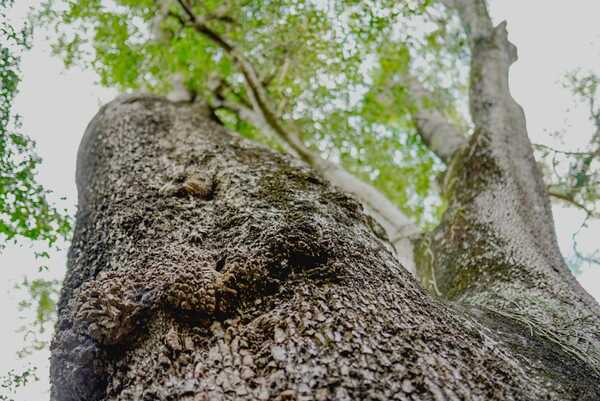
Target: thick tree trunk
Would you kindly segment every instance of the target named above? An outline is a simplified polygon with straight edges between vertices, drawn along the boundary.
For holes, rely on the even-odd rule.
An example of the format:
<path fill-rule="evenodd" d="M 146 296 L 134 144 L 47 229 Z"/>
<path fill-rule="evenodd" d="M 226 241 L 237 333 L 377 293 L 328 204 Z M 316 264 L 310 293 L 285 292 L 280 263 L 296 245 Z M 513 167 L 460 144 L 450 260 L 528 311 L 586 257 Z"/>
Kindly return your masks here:
<path fill-rule="evenodd" d="M 59 320 L 51 351 L 52 400 L 331 400 L 600 400 L 599 378 L 589 364 L 512 318 L 472 306 L 444 305 L 424 292 L 372 230 L 357 201 L 339 192 L 310 171 L 290 159 L 231 136 L 191 105 L 176 105 L 158 97 L 123 97 L 104 107 L 89 126 L 81 146 L 78 161 L 79 212 L 59 309 Z"/>

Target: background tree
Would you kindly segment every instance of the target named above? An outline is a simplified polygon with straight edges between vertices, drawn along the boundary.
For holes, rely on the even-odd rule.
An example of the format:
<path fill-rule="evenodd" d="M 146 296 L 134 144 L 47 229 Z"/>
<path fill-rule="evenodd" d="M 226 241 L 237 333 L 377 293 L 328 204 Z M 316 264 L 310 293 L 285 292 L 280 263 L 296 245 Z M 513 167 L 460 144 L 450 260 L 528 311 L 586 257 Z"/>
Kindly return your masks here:
<path fill-rule="evenodd" d="M 544 145 L 536 144 L 537 159 L 544 161 L 545 175 L 549 195 L 553 198 L 583 210 L 585 214 L 585 219 L 581 228 L 585 227 L 589 221 L 596 221 L 600 216 L 598 209 L 598 184 L 600 180 L 599 158 L 600 154 L 600 110 L 598 103 L 600 78 L 592 71 L 586 71 L 578 70 L 568 75 L 565 84 L 587 108 L 593 131 L 589 139 L 589 143 L 583 149 L 567 150 L 555 149 Z M 599 265 L 598 251 L 588 254 L 581 252 L 578 248 L 577 236 L 581 229 L 573 235 L 573 249 L 575 256 L 574 265 L 578 266 L 584 263 Z M 556 136 L 564 136 L 559 131 Z"/>
<path fill-rule="evenodd" d="M 533 155 L 522 110 L 509 93 L 508 72 L 517 50 L 508 40 L 505 22 L 494 26 L 482 0 L 445 0 L 442 4 L 325 2 L 211 3 L 180 0 L 171 2 L 122 1 L 110 9 L 95 1 L 77 1 L 61 14 L 62 22 L 81 26 L 72 37 L 63 37 L 58 46 L 68 61 L 87 61 L 100 72 L 106 83 L 167 93 L 173 102 L 149 96 L 123 98 L 103 108 L 90 125 L 81 146 L 78 165 L 79 215 L 53 348 L 53 396 L 56 400 L 169 398 L 180 399 L 405 399 L 419 397 L 430 399 L 596 399 L 600 361 L 598 305 L 575 281 L 558 250 L 546 184 Z M 435 215 L 396 200 L 384 183 L 395 182 L 400 193 L 419 186 L 397 166 L 390 180 L 377 181 L 390 165 L 377 167 L 383 156 L 399 157 L 410 153 L 426 174 L 422 198 L 437 185 L 448 205 L 434 230 L 423 223 Z M 296 161 L 252 146 L 225 133 L 223 126 L 291 153 Z M 461 117 L 461 93 L 467 61 L 470 122 Z M 415 269 L 428 294 L 401 268 L 396 257 Z M 371 218 L 350 198 L 334 190 L 327 182 L 358 196 Z M 434 30 L 413 33 L 410 23 L 422 17 Z M 430 176 L 444 169 L 439 185 Z M 310 165 L 325 181 L 303 166 Z M 389 240 L 396 255 L 385 249 Z"/>

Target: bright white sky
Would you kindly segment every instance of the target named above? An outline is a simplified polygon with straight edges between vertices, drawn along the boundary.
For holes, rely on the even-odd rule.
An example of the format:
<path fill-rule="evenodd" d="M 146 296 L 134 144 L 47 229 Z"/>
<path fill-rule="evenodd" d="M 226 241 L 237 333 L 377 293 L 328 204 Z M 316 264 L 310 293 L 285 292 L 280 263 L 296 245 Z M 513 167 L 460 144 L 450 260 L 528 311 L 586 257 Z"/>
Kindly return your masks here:
<path fill-rule="evenodd" d="M 575 104 L 571 95 L 560 83 L 564 74 L 579 67 L 600 71 L 600 2 L 585 0 L 557 1 L 536 0 L 494 0 L 491 6 L 492 14 L 496 22 L 507 19 L 510 38 L 519 48 L 519 61 L 512 67 L 511 84 L 514 98 L 524 107 L 527 116 L 529 132 L 533 142 L 546 143 L 565 148 L 571 148 L 585 144 L 592 131 L 585 108 Z M 22 66 L 24 79 L 15 106 L 24 119 L 23 130 L 37 141 L 38 151 L 44 160 L 39 176 L 41 182 L 56 193 L 57 197 L 67 197 L 60 204 L 73 210 L 76 202 L 74 175 L 76 150 L 85 127 L 102 103 L 110 100 L 116 95 L 115 91 L 97 87 L 95 74 L 75 70 L 65 71 L 60 61 L 50 55 L 48 45 L 41 34 L 36 37 L 33 50 L 24 57 Z M 24 366 L 29 361 L 18 361 L 14 351 L 22 346 L 22 335 L 14 333 L 20 323 L 16 307 L 20 296 L 11 288 L 26 274 L 35 275 L 38 264 L 33 257 L 32 248 L 9 246 L 0 255 L 0 315 L 6 323 L 0 329 L 0 376 L 10 369 Z M 565 255 L 571 255 L 572 236 L 582 222 L 583 215 L 578 211 L 557 206 L 554 210 L 560 245 Z M 47 361 L 48 353 L 44 351 L 36 354 L 28 360 L 39 367 L 40 381 L 28 387 L 17 395 L 16 401 L 48 399 Z M 600 267 L 584 269 L 578 278 L 584 287 L 600 300 Z M 581 233 L 579 239 L 582 249 L 589 251 L 597 249 L 600 223 Z M 62 278 L 65 268 L 65 251 L 55 253 L 48 264 L 51 269 L 43 277 Z M 565 144 L 552 142 L 547 132 L 566 129 Z M 16 11 L 22 16 L 30 4 L 38 4 L 40 0 L 17 0 Z"/>

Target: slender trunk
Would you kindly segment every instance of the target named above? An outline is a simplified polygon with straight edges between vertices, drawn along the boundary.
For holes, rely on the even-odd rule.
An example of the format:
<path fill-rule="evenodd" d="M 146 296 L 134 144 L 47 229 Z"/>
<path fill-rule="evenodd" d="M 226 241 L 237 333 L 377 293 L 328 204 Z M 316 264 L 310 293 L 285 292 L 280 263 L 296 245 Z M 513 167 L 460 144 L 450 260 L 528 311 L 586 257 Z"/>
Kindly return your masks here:
<path fill-rule="evenodd" d="M 79 212 L 61 299 L 51 362 L 52 400 L 334 400 L 598 400 L 600 395 L 596 373 L 585 363 L 518 322 L 481 308 L 442 304 L 423 291 L 372 230 L 358 203 L 292 160 L 229 135 L 192 106 L 172 103 L 156 97 L 123 97 L 104 107 L 88 127 L 78 155 Z"/>

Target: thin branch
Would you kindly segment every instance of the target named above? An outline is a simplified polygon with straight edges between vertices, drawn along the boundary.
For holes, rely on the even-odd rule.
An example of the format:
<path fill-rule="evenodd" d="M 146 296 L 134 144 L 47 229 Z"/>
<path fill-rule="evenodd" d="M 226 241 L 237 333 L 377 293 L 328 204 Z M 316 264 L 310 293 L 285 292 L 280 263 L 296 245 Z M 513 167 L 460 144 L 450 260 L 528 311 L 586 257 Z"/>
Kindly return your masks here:
<path fill-rule="evenodd" d="M 309 164 L 313 164 L 315 156 L 301 141 L 298 134 L 290 130 L 283 127 L 270 104 L 265 93 L 265 90 L 256 72 L 251 63 L 246 60 L 233 44 L 230 43 L 209 27 L 201 20 L 195 16 L 191 10 L 185 4 L 184 0 L 177 0 L 184 10 L 190 19 L 189 24 L 199 33 L 203 35 L 220 47 L 231 57 L 242 73 L 253 97 L 256 102 L 266 121 L 278 135 L 280 135 L 299 156 Z"/>
<path fill-rule="evenodd" d="M 550 151 L 554 153 L 562 154 L 572 156 L 588 156 L 597 153 L 597 151 L 595 152 L 585 152 L 569 151 L 559 150 L 543 144 L 539 144 L 535 143 L 537 144 L 532 144 L 533 147 Z"/>
<path fill-rule="evenodd" d="M 175 13 L 171 11 L 168 11 L 167 14 L 168 17 L 171 17 L 177 20 L 179 23 L 181 27 L 180 29 L 186 26 L 186 22 L 183 17 L 179 14 Z"/>
<path fill-rule="evenodd" d="M 597 214 L 592 210 L 587 207 L 583 204 L 577 201 L 571 196 L 559 192 L 548 190 L 547 193 L 550 196 L 572 205 L 584 211 L 588 216 L 596 218 L 600 218 L 600 215 Z"/>
<path fill-rule="evenodd" d="M 220 79 L 218 85 L 213 91 L 217 99 L 222 100 L 226 99 L 226 95 L 225 90 L 229 94 L 233 95 L 236 99 L 238 101 L 248 108 L 252 109 L 253 106 L 249 100 L 241 93 L 235 90 L 226 79 Z"/>
<path fill-rule="evenodd" d="M 196 16 L 191 9 L 192 8 L 188 5 L 186 0 L 177 0 L 177 1 L 183 10 L 187 15 L 190 20 L 194 21 L 196 20 Z"/>
<path fill-rule="evenodd" d="M 600 256 L 596 257 L 598 251 L 594 252 L 592 255 L 588 256 L 584 255 L 578 248 L 577 244 L 577 237 L 583 228 L 587 227 L 587 223 L 591 216 L 588 214 L 585 218 L 576 232 L 572 234 L 572 243 L 573 241 L 572 249 L 575 255 L 578 259 L 582 260 L 591 264 L 596 264 L 600 265 Z"/>
<path fill-rule="evenodd" d="M 289 66 L 290 61 L 289 57 L 285 57 L 283 62 L 280 67 L 275 67 L 274 71 L 261 81 L 264 87 L 268 87 L 273 81 L 278 80 L 283 80 L 283 79 L 287 73 Z"/>

